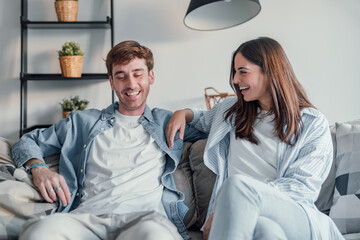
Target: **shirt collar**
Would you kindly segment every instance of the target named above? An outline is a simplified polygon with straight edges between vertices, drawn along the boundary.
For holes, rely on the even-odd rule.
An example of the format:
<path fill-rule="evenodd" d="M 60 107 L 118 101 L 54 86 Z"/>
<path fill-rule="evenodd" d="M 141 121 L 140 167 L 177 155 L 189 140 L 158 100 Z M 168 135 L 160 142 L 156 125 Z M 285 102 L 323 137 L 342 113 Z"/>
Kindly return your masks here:
<path fill-rule="evenodd" d="M 154 120 L 152 112 L 149 106 L 147 104 L 146 106 L 143 114 L 144 118 L 145 118 L 149 121 L 152 122 L 154 122 Z"/>
<path fill-rule="evenodd" d="M 307 114 L 308 115 L 315 116 L 315 117 L 319 116 L 319 111 L 317 109 L 310 107 L 306 107 L 308 108 L 305 108 L 300 111 L 301 113 L 301 115 Z"/>
<path fill-rule="evenodd" d="M 114 117 L 115 113 L 115 112 L 119 107 L 119 103 L 117 102 L 115 102 L 105 109 L 102 110 L 102 117 L 101 115 L 102 120 L 105 120 Z M 153 122 L 154 120 L 151 109 L 150 108 L 147 104 L 146 106 L 143 115 L 143 117 L 147 119 L 148 121 Z"/>

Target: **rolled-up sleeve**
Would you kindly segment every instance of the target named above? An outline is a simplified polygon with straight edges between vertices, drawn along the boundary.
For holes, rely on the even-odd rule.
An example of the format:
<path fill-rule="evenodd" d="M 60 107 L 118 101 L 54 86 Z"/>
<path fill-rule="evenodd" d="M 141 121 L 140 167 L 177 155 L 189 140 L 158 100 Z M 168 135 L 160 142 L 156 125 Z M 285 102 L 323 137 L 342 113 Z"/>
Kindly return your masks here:
<path fill-rule="evenodd" d="M 12 154 L 14 161 L 18 167 L 22 166 L 31 159 L 35 158 L 44 161 L 43 158 L 49 156 L 60 153 L 61 148 L 66 132 L 69 127 L 71 121 L 70 118 L 62 120 L 55 124 L 47 128 L 36 129 L 22 136 L 20 140 L 14 144 L 12 150 Z"/>

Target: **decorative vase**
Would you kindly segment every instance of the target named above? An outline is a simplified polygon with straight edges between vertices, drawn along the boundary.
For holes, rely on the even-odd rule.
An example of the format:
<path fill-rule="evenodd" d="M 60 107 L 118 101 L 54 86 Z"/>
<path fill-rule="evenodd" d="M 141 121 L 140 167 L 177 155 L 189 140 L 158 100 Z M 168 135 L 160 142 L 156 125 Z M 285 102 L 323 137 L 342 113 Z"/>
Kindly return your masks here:
<path fill-rule="evenodd" d="M 72 111 L 68 111 L 66 112 L 62 112 L 62 116 L 63 118 L 67 118 L 68 116 L 71 112 Z"/>
<path fill-rule="evenodd" d="M 57 0 L 59 1 L 55 1 L 55 7 L 58 20 L 58 21 L 67 22 L 73 22 L 77 21 L 78 9 L 78 1 L 68 0 Z"/>
<path fill-rule="evenodd" d="M 61 56 L 60 58 L 59 56 L 60 65 L 63 77 L 67 77 L 80 78 L 82 74 L 83 56 Z"/>

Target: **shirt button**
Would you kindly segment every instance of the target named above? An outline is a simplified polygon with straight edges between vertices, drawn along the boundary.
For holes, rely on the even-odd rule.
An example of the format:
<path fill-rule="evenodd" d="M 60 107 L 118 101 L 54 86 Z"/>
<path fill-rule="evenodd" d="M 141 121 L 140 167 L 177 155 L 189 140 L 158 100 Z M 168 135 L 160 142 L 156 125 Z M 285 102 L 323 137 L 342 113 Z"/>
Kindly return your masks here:
<path fill-rule="evenodd" d="M 83 173 L 83 169 L 81 169 L 80 172 Z"/>
<path fill-rule="evenodd" d="M 76 193 L 76 196 L 79 196 L 79 193 Z"/>

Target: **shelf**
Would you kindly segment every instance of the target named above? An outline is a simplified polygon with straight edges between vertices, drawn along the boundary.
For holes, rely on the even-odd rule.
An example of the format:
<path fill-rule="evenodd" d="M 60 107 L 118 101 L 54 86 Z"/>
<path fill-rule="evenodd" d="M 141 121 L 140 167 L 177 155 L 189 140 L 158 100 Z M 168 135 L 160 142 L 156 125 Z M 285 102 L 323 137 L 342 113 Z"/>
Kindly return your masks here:
<path fill-rule="evenodd" d="M 23 74 L 23 76 L 20 76 L 20 81 L 55 81 L 59 80 L 63 81 L 80 80 L 108 80 L 109 78 L 107 74 L 101 73 L 83 73 L 81 78 L 66 78 L 64 77 L 60 74 Z"/>
<path fill-rule="evenodd" d="M 30 132 L 35 129 L 42 128 L 47 128 L 51 126 L 50 124 L 46 125 L 35 125 L 31 127 L 23 129 L 22 135 L 23 134 Z"/>
<path fill-rule="evenodd" d="M 29 127 L 27 125 L 28 86 L 28 81 L 65 81 L 67 86 L 76 82 L 74 81 L 108 81 L 109 78 L 106 72 L 104 73 L 83 73 L 81 77 L 77 78 L 65 78 L 59 73 L 28 73 L 28 40 L 29 32 L 34 29 L 45 30 L 71 30 L 66 34 L 71 34 L 72 30 L 78 31 L 82 29 L 105 29 L 107 33 L 110 32 L 111 40 L 111 47 L 114 47 L 113 5 L 114 0 L 110 0 L 110 16 L 106 16 L 105 21 L 80 21 L 70 22 L 48 21 L 32 21 L 28 19 L 28 10 L 29 0 L 21 0 L 21 15 L 19 21 L 21 28 L 21 47 L 20 51 L 21 56 L 19 80 L 20 80 L 20 138 L 23 134 L 38 128 L 46 128 L 52 125 L 37 125 Z M 115 95 L 113 90 L 112 93 L 112 102 L 114 102 Z M 103 30 L 99 32 L 102 34 Z"/>
<path fill-rule="evenodd" d="M 24 28 L 39 29 L 82 29 L 103 28 L 111 28 L 111 18 L 107 17 L 106 21 L 82 21 L 70 22 L 48 21 L 38 21 L 22 20 L 21 23 Z"/>

